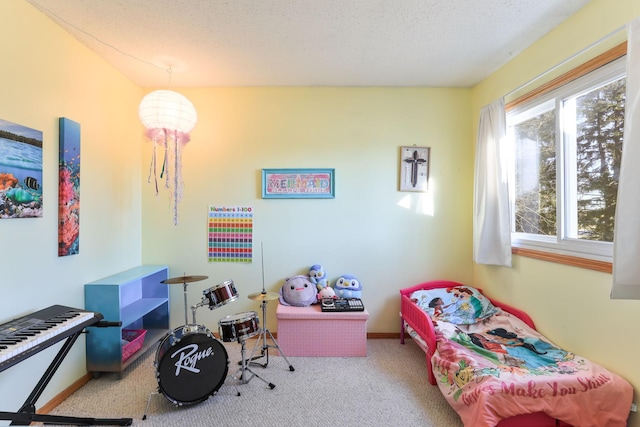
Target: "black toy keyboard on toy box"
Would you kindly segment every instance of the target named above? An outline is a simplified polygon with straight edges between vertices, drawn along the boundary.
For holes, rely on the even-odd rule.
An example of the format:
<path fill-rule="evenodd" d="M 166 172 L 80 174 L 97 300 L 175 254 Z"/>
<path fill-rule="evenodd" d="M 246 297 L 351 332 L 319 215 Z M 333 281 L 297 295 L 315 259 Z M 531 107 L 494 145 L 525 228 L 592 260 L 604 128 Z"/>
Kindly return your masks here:
<path fill-rule="evenodd" d="M 339 298 L 335 299 L 331 298 L 323 298 L 321 302 L 321 308 L 322 312 L 339 312 L 360 311 L 364 311 L 364 306 L 361 299 L 357 298 L 351 298 L 347 299 L 343 298 Z"/>

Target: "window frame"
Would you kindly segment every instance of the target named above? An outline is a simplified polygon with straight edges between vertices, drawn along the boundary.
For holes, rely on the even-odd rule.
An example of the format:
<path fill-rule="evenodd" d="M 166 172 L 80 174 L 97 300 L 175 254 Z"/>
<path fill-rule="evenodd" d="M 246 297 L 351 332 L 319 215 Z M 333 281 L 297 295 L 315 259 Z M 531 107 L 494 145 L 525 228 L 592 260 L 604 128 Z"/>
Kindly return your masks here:
<path fill-rule="evenodd" d="M 580 239 L 562 238 L 566 234 L 563 228 L 566 213 L 563 207 L 565 202 L 565 183 L 562 171 L 566 167 L 567 157 L 562 143 L 558 141 L 557 155 L 558 175 L 556 185 L 556 194 L 557 200 L 563 200 L 557 207 L 558 231 L 555 236 L 526 235 L 519 233 L 512 232 L 512 254 L 529 257 L 606 272 L 612 272 L 612 242 L 585 241 Z M 507 114 L 519 113 L 530 107 L 554 100 L 554 108 L 560 108 L 563 98 L 562 94 L 578 87 L 587 87 L 595 81 L 601 81 L 610 77 L 602 77 L 603 71 L 599 71 L 603 66 L 608 65 L 614 69 L 604 73 L 608 75 L 626 75 L 624 68 L 624 62 L 626 58 L 627 43 L 625 42 L 583 64 L 506 104 Z M 564 138 L 559 121 L 556 121 L 556 135 L 558 139 Z M 583 79 L 581 78 L 596 70 L 596 72 Z M 513 193 L 509 201 L 514 202 Z"/>

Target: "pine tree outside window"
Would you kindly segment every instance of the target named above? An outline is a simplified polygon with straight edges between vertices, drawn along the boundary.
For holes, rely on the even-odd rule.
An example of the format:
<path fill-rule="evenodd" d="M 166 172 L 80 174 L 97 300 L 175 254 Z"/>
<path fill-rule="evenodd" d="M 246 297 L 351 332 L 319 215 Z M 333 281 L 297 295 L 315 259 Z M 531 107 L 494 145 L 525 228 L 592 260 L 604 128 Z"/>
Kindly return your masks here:
<path fill-rule="evenodd" d="M 625 56 L 507 110 L 507 134 L 511 147 L 512 170 L 511 177 L 512 246 L 611 262 L 617 189 L 623 140 L 625 95 Z"/>

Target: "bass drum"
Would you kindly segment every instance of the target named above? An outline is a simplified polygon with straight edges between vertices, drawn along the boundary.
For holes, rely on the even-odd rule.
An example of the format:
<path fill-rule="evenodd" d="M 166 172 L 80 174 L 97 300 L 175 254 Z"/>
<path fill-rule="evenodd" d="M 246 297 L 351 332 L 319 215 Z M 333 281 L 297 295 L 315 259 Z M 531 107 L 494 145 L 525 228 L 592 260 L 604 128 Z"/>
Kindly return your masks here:
<path fill-rule="evenodd" d="M 162 340 L 157 350 L 155 359 L 156 377 L 159 387 L 159 391 L 170 401 L 179 406 L 197 404 L 207 399 L 217 392 L 226 379 L 229 361 L 226 349 L 212 334 L 204 325 L 186 325 L 175 329 L 166 335 Z"/>

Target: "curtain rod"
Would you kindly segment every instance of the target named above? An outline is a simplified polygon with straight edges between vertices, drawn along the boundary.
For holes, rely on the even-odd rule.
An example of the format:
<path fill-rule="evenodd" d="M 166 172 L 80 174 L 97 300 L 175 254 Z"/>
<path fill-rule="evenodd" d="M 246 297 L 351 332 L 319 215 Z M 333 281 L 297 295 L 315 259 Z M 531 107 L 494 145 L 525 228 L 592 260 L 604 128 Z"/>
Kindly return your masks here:
<path fill-rule="evenodd" d="M 525 87 L 542 78 L 562 66 L 571 61 L 580 55 L 591 49 L 615 35 L 621 31 L 621 30 L 626 29 L 628 24 L 624 24 L 601 38 L 552 67 L 543 72 L 536 76 L 532 79 L 520 85 L 514 89 L 502 96 L 507 97 L 519 91 Z"/>

